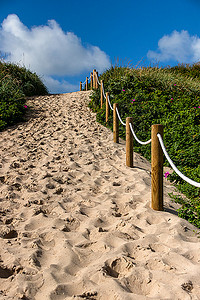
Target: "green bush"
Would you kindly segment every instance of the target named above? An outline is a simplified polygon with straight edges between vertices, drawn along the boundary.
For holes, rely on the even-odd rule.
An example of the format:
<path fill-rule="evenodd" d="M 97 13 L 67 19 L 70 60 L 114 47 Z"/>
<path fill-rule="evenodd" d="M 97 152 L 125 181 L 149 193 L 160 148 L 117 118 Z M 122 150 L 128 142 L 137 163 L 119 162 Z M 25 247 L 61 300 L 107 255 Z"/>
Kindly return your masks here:
<path fill-rule="evenodd" d="M 44 95 L 48 93 L 46 88 L 38 76 L 34 73 L 32 73 L 28 70 L 26 68 L 17 66 L 17 65 L 0 62 L 0 130 L 2 130 L 8 126 L 12 125 L 20 121 L 24 120 L 24 116 L 26 109 L 25 100 L 25 96 Z"/>
<path fill-rule="evenodd" d="M 181 66 L 181 72 L 175 68 L 149 68 L 134 69 L 118 67 L 113 67 L 105 72 L 100 77 L 104 82 L 105 91 L 110 93 L 111 103 L 119 103 L 119 112 L 124 122 L 126 117 L 133 117 L 134 129 L 139 139 L 143 141 L 150 139 L 151 131 L 151 125 L 156 124 L 164 124 L 164 142 L 169 155 L 179 170 L 184 174 L 195 181 L 200 182 L 200 88 L 200 83 L 198 78 L 189 77 L 189 72 L 185 77 L 183 70 L 183 66 Z M 182 207 L 179 211 L 179 215 L 187 219 L 197 226 L 200 226 L 197 220 L 199 216 L 200 208 L 199 201 L 200 189 L 190 185 L 184 181 L 174 172 L 168 179 L 174 182 L 179 190 L 186 195 L 189 200 L 185 200 L 181 201 Z M 91 97 L 90 107 L 97 112 L 97 119 L 100 123 L 105 125 L 105 107 L 101 110 L 99 106 L 100 90 L 95 90 Z M 144 146 L 134 142 L 134 151 L 138 152 L 149 160 L 151 159 L 151 145 Z M 120 124 L 119 135 L 125 139 L 125 127 Z M 112 116 L 110 116 L 108 125 L 112 130 Z M 165 165 L 169 166 L 168 162 L 165 159 Z M 190 206 L 190 210 L 185 208 Z"/>
<path fill-rule="evenodd" d="M 20 88 L 25 95 L 26 96 L 45 95 L 48 93 L 47 89 L 37 74 L 32 72 L 24 67 L 21 67 L 15 64 L 7 63 L 0 62 L 0 79 L 3 74 L 3 77 L 8 75 L 12 78 L 16 80 L 20 83 Z"/>

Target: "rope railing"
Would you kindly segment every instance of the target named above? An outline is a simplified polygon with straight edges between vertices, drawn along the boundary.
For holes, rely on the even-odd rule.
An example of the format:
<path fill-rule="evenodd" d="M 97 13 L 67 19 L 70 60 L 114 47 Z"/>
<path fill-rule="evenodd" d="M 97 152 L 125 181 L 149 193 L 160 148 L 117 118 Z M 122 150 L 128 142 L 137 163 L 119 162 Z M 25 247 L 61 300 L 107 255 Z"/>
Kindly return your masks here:
<path fill-rule="evenodd" d="M 145 142 L 140 141 L 137 137 L 134 131 L 131 123 L 129 123 L 130 128 L 133 135 L 136 140 L 139 144 L 146 145 L 150 143 L 151 143 L 151 139 Z"/>
<path fill-rule="evenodd" d="M 118 109 L 119 108 L 116 108 L 116 112 L 119 119 L 119 120 L 123 126 L 126 126 L 126 123 L 123 122 L 119 114 Z"/>
<path fill-rule="evenodd" d="M 84 84 L 85 84 L 85 89 L 87 92 L 88 88 L 88 84 L 90 79 L 91 81 L 91 78 L 86 77 L 86 80 L 84 82 L 80 81 L 80 90 L 81 92 Z"/>
<path fill-rule="evenodd" d="M 111 104 L 109 95 L 109 93 L 107 98 L 109 106 L 113 112 L 113 108 Z"/>
<path fill-rule="evenodd" d="M 101 83 L 99 81 L 97 72 L 95 72 L 96 79 L 98 84 L 101 85 Z"/>
<path fill-rule="evenodd" d="M 80 81 L 80 91 L 82 91 L 84 83 L 85 85 L 85 89 L 87 92 L 89 88 L 88 84 L 90 79 L 90 88 L 91 90 L 95 88 L 98 88 L 98 81 L 99 83 L 98 76 L 98 71 L 97 73 L 95 69 L 94 68 L 93 73 L 91 72 L 89 77 L 86 77 L 86 80 L 84 82 Z"/>
<path fill-rule="evenodd" d="M 104 98 L 106 99 L 106 97 L 104 89 L 103 81 L 101 81 L 102 83 L 102 89 Z"/>
<path fill-rule="evenodd" d="M 87 79 L 86 77 L 86 79 L 83 83 L 82 81 L 82 85 L 84 85 L 86 83 Z"/>
<path fill-rule="evenodd" d="M 100 101 L 102 109 L 103 105 L 103 97 L 106 101 L 106 124 L 108 124 L 109 112 L 110 108 L 113 112 L 113 139 L 115 143 L 119 143 L 119 121 L 124 126 L 126 126 L 126 165 L 129 167 L 133 167 L 133 136 L 136 141 L 142 145 L 146 145 L 151 143 L 151 205 L 152 209 L 157 210 L 163 210 L 163 154 L 164 154 L 170 165 L 175 172 L 184 180 L 190 184 L 196 187 L 200 188 L 200 183 L 193 180 L 187 177 L 179 171 L 169 156 L 164 145 L 163 140 L 163 125 L 159 124 L 152 125 L 151 130 L 151 139 L 144 142 L 138 139 L 133 129 L 133 121 L 131 117 L 126 118 L 126 123 L 123 122 L 118 109 L 118 103 L 111 104 L 110 97 L 107 91 L 105 95 L 103 80 L 99 81 L 98 76 L 98 72 L 94 69 L 90 76 L 91 82 L 90 84 L 92 89 L 97 89 L 99 84 L 101 88 L 101 97 Z M 87 77 L 86 79 L 86 85 L 87 83 Z"/>
<path fill-rule="evenodd" d="M 196 187 L 200 187 L 200 183 L 197 182 L 192 180 L 184 175 L 184 174 L 181 173 L 175 165 L 169 156 L 164 145 L 164 143 L 160 134 L 157 134 L 157 136 L 159 140 L 162 150 L 169 163 L 175 172 L 184 180 L 190 184 Z"/>

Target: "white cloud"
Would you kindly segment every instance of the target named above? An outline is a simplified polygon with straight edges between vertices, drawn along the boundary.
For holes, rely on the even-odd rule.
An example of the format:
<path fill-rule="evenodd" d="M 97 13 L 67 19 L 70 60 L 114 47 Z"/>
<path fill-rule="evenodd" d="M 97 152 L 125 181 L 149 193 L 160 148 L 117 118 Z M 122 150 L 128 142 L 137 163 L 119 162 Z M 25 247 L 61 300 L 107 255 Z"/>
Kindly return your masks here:
<path fill-rule="evenodd" d="M 65 93 L 79 90 L 80 86 L 80 84 L 72 84 L 65 80 L 62 80 L 60 81 L 50 76 L 44 76 L 43 81 L 45 85 L 51 87 L 51 93 L 61 93 L 65 92 Z"/>
<path fill-rule="evenodd" d="M 196 62 L 200 60 L 200 38 L 197 36 L 190 36 L 188 32 L 188 31 L 183 30 L 179 32 L 175 30 L 170 34 L 172 35 L 165 35 L 159 40 L 158 45 L 158 51 L 148 51 L 147 55 L 148 59 L 159 62 L 174 61 L 181 63 L 192 63 Z"/>
<path fill-rule="evenodd" d="M 33 71 L 42 76 L 46 76 L 48 84 L 51 90 L 51 83 L 55 88 L 55 82 L 52 77 L 51 81 L 50 76 L 72 76 L 79 75 L 83 72 L 90 72 L 95 67 L 100 73 L 110 66 L 110 61 L 108 56 L 96 46 L 89 45 L 85 48 L 83 45 L 80 38 L 76 36 L 73 32 L 64 32 L 55 20 L 48 21 L 48 25 L 28 28 L 21 22 L 17 15 L 11 14 L 5 19 L 1 25 L 0 30 L 0 51 L 7 54 L 6 57 L 6 61 L 9 61 L 22 64 L 29 68 Z M 68 82 L 63 82 L 62 85 L 68 85 Z M 58 80 L 56 84 L 60 84 Z"/>

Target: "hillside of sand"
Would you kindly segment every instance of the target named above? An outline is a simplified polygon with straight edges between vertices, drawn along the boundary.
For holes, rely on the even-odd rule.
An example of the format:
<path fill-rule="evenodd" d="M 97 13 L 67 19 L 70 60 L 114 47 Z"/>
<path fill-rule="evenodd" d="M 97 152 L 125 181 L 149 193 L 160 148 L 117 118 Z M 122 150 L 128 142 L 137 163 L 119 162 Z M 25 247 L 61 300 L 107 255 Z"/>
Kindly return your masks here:
<path fill-rule="evenodd" d="M 0 299 L 59 300 L 70 299 L 129 300 L 162 299 L 183 300 L 200 300 L 200 240 L 195 232 L 196 228 L 184 220 L 177 217 L 175 204 L 170 201 L 168 193 L 173 191 L 173 186 L 164 180 L 165 212 L 155 212 L 150 207 L 150 164 L 138 154 L 134 154 L 134 168 L 125 167 L 125 146 L 123 140 L 118 144 L 113 143 L 112 132 L 95 121 L 95 115 L 87 106 L 90 92 L 77 92 L 75 93 L 37 97 L 28 100 L 27 122 L 16 125 L 0 133 L 0 295 Z"/>

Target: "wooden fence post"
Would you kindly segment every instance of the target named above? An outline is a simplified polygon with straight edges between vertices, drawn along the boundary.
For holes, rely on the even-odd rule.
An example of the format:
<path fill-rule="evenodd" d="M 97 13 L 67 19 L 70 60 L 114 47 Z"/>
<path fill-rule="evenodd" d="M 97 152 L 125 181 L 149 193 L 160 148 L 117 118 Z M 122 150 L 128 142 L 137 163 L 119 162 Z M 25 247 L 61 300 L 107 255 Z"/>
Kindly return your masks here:
<path fill-rule="evenodd" d="M 93 87 L 93 75 L 91 71 L 90 76 L 90 88 L 92 91 Z"/>
<path fill-rule="evenodd" d="M 131 167 L 133 167 L 133 137 L 130 127 L 129 123 L 133 124 L 133 120 L 132 117 L 127 117 L 126 120 L 126 166 Z"/>
<path fill-rule="evenodd" d="M 88 90 L 88 77 L 86 77 L 86 85 L 85 88 L 87 92 Z"/>
<path fill-rule="evenodd" d="M 95 75 L 96 71 L 97 70 L 93 69 L 93 87 L 95 90 L 96 86 L 96 73 Z"/>
<path fill-rule="evenodd" d="M 96 71 L 96 88 L 97 90 L 99 86 L 98 83 L 98 71 Z"/>
<path fill-rule="evenodd" d="M 163 138 L 163 125 L 157 124 L 156 125 L 152 125 L 151 136 L 152 141 L 151 142 L 151 205 L 152 209 L 159 211 L 163 210 L 163 154 L 162 149 L 160 145 L 159 140 L 157 136 L 158 132 Z"/>
<path fill-rule="evenodd" d="M 108 124 L 109 112 L 109 103 L 108 102 L 109 92 L 106 92 L 106 126 Z"/>
<path fill-rule="evenodd" d="M 82 82 L 80 80 L 80 91 L 82 91 Z"/>
<path fill-rule="evenodd" d="M 115 143 L 119 143 L 119 122 L 116 110 L 116 107 L 118 110 L 118 103 L 114 103 L 113 108 L 113 139 Z"/>
<path fill-rule="evenodd" d="M 100 99 L 101 103 L 101 109 L 103 106 L 103 80 L 101 80 L 101 101 Z"/>

